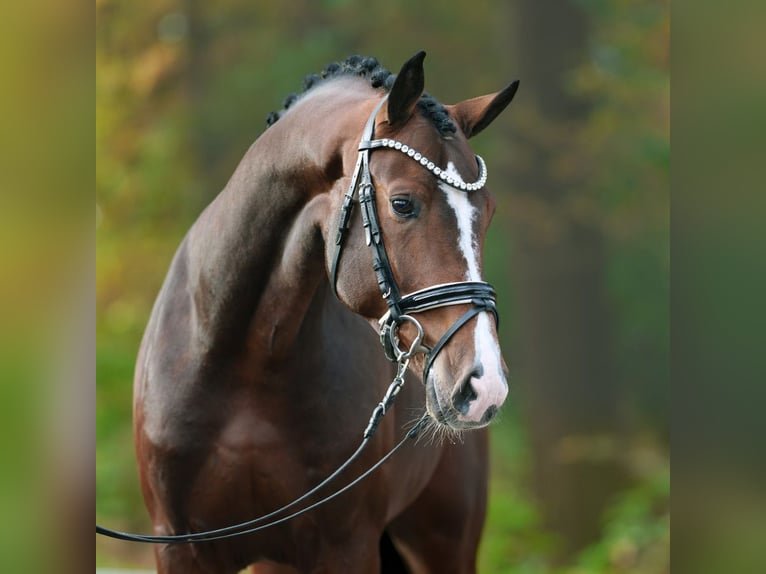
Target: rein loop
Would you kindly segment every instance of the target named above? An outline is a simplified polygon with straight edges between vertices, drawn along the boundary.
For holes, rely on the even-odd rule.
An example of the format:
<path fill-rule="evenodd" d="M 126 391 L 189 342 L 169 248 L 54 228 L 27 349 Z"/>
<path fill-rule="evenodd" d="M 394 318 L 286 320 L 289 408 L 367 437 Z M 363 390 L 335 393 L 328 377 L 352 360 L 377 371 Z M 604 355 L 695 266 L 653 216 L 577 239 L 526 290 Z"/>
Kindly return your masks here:
<path fill-rule="evenodd" d="M 127 541 L 158 544 L 186 544 L 213 541 L 237 537 L 276 526 L 312 510 L 330 501 L 359 483 L 392 457 L 408 440 L 416 439 L 421 431 L 428 424 L 429 414 L 424 414 L 396 445 L 385 455 L 373 465 L 352 481 L 333 493 L 307 506 L 288 515 L 266 522 L 311 497 L 336 478 L 356 460 L 369 443 L 383 418 L 392 405 L 404 383 L 404 377 L 410 360 L 419 344 L 419 339 L 409 350 L 400 353 L 400 358 L 397 362 L 397 372 L 380 403 L 374 408 L 364 432 L 362 441 L 352 455 L 324 480 L 296 499 L 281 507 L 265 515 L 244 522 L 221 528 L 193 533 L 174 535 L 152 535 L 136 534 L 118 531 L 96 525 L 96 533 L 104 536 Z"/>

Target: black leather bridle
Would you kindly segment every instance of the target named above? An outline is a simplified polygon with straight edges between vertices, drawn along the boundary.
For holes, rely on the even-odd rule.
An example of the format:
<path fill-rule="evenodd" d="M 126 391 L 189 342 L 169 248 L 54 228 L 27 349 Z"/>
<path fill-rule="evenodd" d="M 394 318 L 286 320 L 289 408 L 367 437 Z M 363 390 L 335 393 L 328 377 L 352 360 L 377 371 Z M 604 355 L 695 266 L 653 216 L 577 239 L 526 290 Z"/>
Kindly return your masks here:
<path fill-rule="evenodd" d="M 480 157 L 476 156 L 480 171 L 479 179 L 475 183 L 467 184 L 453 177 L 404 143 L 391 139 L 373 139 L 375 123 L 378 112 L 387 100 L 387 95 L 377 105 L 367 120 L 358 148 L 358 156 L 350 185 L 341 207 L 329 280 L 336 295 L 338 266 L 356 195 L 358 191 L 366 242 L 372 248 L 373 266 L 381 294 L 389 310 L 379 319 L 381 343 L 389 360 L 399 362 L 404 352 L 399 348 L 398 329 L 404 322 L 410 322 L 417 328 L 417 344 L 423 339 L 423 328 L 412 315 L 441 307 L 467 304 L 472 305 L 442 336 L 432 348 L 419 347 L 426 356 L 422 382 L 427 382 L 429 372 L 437 355 L 456 332 L 472 318 L 484 311 L 492 313 L 497 325 L 499 318 L 496 307 L 496 293 L 491 285 L 482 281 L 463 281 L 434 285 L 402 296 L 393 272 L 384 244 L 375 201 L 375 191 L 369 167 L 370 152 L 375 149 L 391 149 L 401 152 L 419 163 L 446 183 L 466 192 L 481 189 L 486 181 L 486 166 Z"/>

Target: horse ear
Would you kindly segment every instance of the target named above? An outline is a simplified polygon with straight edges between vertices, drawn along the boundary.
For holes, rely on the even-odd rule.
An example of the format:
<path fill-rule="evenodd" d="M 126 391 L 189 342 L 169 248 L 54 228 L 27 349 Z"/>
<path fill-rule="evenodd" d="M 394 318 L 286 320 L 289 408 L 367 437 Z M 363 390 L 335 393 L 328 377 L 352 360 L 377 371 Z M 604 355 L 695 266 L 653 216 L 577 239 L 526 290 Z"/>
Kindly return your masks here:
<path fill-rule="evenodd" d="M 426 55 L 425 51 L 419 51 L 403 65 L 395 80 L 388 97 L 387 114 L 388 123 L 393 126 L 400 125 L 406 122 L 412 114 L 413 110 L 424 90 L 424 80 L 423 61 Z"/>
<path fill-rule="evenodd" d="M 490 124 L 508 105 L 512 100 L 519 86 L 519 81 L 515 80 L 500 92 L 478 97 L 464 101 L 449 107 L 454 117 L 462 129 L 467 138 L 475 136 Z"/>

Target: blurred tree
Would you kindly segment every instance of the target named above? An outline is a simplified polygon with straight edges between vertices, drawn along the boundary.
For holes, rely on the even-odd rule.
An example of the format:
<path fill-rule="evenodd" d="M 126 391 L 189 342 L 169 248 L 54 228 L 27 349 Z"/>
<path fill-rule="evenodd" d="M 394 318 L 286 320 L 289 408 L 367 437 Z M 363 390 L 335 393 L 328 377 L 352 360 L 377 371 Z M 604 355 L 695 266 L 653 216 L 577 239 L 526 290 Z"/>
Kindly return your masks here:
<path fill-rule="evenodd" d="M 602 513 L 608 501 L 623 484 L 623 474 L 613 452 L 619 425 L 619 388 L 613 367 L 613 349 L 605 278 L 607 263 L 605 243 L 598 211 L 582 197 L 590 163 L 578 144 L 594 103 L 571 90 L 571 77 L 588 56 L 589 17 L 576 1 L 521 0 L 514 18 L 516 25 L 511 49 L 518 51 L 524 104 L 514 133 L 516 158 L 506 166 L 514 186 L 512 220 L 514 253 L 510 272 L 516 283 L 519 341 L 521 345 L 520 376 L 527 408 L 526 419 L 532 444 L 535 489 L 547 525 L 561 537 L 565 556 L 575 552 L 598 538 Z"/>
<path fill-rule="evenodd" d="M 509 135 L 513 157 L 503 164 L 514 191 L 505 224 L 512 229 L 513 254 L 509 271 L 517 295 L 516 350 L 512 368 L 518 374 L 525 404 L 524 415 L 531 444 L 533 486 L 546 525 L 560 537 L 562 557 L 570 555 L 599 538 L 605 507 L 633 475 L 624 448 L 626 432 L 636 433 L 636 423 L 664 432 L 667 427 L 667 280 L 668 142 L 667 83 L 668 18 L 666 1 L 609 3 L 596 0 L 518 0 L 506 13 L 514 32 L 506 36 L 509 51 L 517 55 L 522 83 Z"/>

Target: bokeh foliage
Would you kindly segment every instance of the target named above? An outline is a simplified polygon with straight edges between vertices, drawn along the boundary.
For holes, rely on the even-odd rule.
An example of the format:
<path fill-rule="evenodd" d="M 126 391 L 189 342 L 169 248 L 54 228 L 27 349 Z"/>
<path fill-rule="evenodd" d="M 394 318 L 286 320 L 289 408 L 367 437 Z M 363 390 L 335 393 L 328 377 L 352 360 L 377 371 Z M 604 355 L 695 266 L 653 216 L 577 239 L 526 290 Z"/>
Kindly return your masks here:
<path fill-rule="evenodd" d="M 352 53 L 373 54 L 393 71 L 417 49 L 426 49 L 427 90 L 446 103 L 497 90 L 518 75 L 519 61 L 531 56 L 512 40 L 525 23 L 516 18 L 522 1 L 478 0 L 465 4 L 439 1 L 365 3 L 342 0 L 268 2 L 173 0 L 139 3 L 98 0 L 96 69 L 97 225 L 97 516 L 99 523 L 145 532 L 149 527 L 139 492 L 132 447 L 131 414 L 133 363 L 151 306 L 178 243 L 199 212 L 219 191 L 249 145 L 264 129 L 267 112 L 280 108 L 284 96 L 300 89 L 302 77 Z M 567 149 L 550 168 L 563 188 L 573 188 L 563 208 L 602 231 L 606 241 L 605 277 L 613 340 L 614 384 L 620 388 L 620 408 L 626 423 L 619 436 L 562 445 L 562 456 L 616 458 L 631 478 L 604 513 L 601 539 L 563 560 L 556 550 L 562 543 L 547 527 L 532 482 L 532 445 L 527 432 L 523 387 L 514 384 L 503 417 L 493 432 L 493 479 L 489 514 L 480 560 L 481 572 L 544 573 L 658 573 L 668 571 L 669 476 L 667 446 L 668 374 L 668 313 L 669 15 L 666 1 L 580 0 L 573 2 L 589 21 L 588 54 L 565 77 L 567 89 L 590 102 L 585 124 L 573 132 L 566 123 L 547 121 L 522 83 L 519 96 L 496 125 L 472 142 L 490 167 L 526 160 L 512 138 L 514 130 Z M 525 338 L 511 319 L 520 305 L 508 266 L 512 255 L 511 212 L 536 209 L 515 187 L 512 171 L 501 167 L 493 172 L 510 175 L 507 181 L 489 178 L 500 205 L 486 245 L 486 276 L 499 289 L 505 325 L 502 335 L 506 354 Z M 98 540 L 98 564 L 151 565 L 146 548 Z"/>

